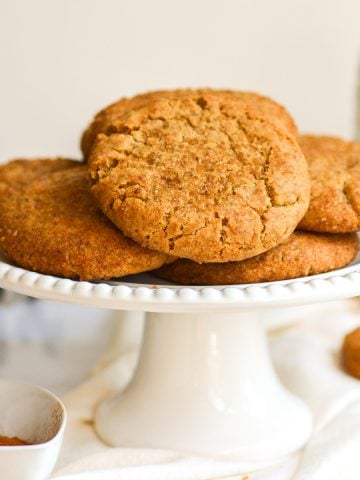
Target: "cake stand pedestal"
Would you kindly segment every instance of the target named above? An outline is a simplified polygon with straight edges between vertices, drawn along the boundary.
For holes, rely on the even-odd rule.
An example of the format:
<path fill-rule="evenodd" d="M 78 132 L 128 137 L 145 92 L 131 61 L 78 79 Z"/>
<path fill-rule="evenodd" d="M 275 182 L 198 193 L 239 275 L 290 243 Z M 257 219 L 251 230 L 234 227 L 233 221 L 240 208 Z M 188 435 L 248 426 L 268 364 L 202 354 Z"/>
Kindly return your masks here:
<path fill-rule="evenodd" d="M 96 427 L 99 434 L 108 444 L 130 447 L 159 447 L 204 454 L 234 456 L 249 461 L 266 460 L 281 456 L 297 449 L 305 443 L 311 433 L 311 416 L 306 406 L 298 399 L 286 391 L 276 376 L 269 357 L 265 333 L 256 313 L 227 313 L 187 314 L 149 313 L 146 320 L 144 341 L 138 366 L 133 380 L 125 391 L 104 402 L 98 410 L 96 417 Z"/>
<path fill-rule="evenodd" d="M 143 345 L 136 373 L 127 388 L 101 404 L 96 414 L 96 429 L 100 437 L 109 445 L 137 448 L 160 448 L 228 458 L 249 462 L 266 463 L 291 453 L 302 447 L 309 438 L 312 428 L 311 414 L 307 406 L 283 387 L 274 371 L 268 351 L 265 332 L 259 318 L 261 310 L 352 297 L 360 294 L 360 263 L 358 258 L 350 267 L 320 275 L 287 281 L 250 285 L 203 287 L 185 287 L 162 283 L 151 275 L 134 276 L 119 282 L 98 283 L 80 282 L 37 274 L 0 261 L 0 287 L 35 297 L 92 306 L 123 310 L 147 311 Z"/>

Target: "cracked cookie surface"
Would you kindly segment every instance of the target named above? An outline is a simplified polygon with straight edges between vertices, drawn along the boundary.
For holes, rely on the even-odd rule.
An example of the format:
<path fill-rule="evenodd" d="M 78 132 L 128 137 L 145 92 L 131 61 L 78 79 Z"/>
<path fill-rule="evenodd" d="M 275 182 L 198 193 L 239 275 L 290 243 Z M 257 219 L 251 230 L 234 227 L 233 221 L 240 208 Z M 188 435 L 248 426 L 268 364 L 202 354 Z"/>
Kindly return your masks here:
<path fill-rule="evenodd" d="M 318 234 L 306 232 L 295 231 L 286 242 L 262 254 L 239 262 L 229 262 L 222 264 L 199 264 L 187 259 L 180 259 L 154 272 L 159 277 L 177 283 L 192 285 L 221 285 L 265 282 L 289 279 L 318 274 L 344 267 L 354 259 L 358 250 L 358 240 L 356 234 Z M 359 367 L 360 365 L 360 344 L 359 346 Z"/>
<path fill-rule="evenodd" d="M 358 231 L 360 227 L 360 144 L 343 140 L 339 138 L 326 136 L 302 135 L 297 139 L 308 162 L 311 181 L 311 199 L 308 211 L 298 227 L 310 231 L 341 233 Z"/>
<path fill-rule="evenodd" d="M 123 115 L 132 109 L 144 106 L 150 101 L 154 99 L 161 98 L 197 97 L 203 94 L 211 93 L 212 95 L 231 96 L 236 96 L 238 100 L 250 107 L 256 112 L 281 129 L 283 129 L 293 135 L 297 135 L 297 128 L 293 119 L 287 110 L 281 105 L 270 98 L 254 92 L 247 92 L 224 90 L 200 89 L 195 90 L 189 89 L 180 89 L 176 90 L 169 90 L 155 91 L 142 94 L 129 98 L 124 98 L 110 105 L 99 112 L 84 132 L 81 139 L 81 148 L 86 159 L 89 155 L 90 151 L 96 137 L 100 133 L 105 133 L 109 125 Z"/>
<path fill-rule="evenodd" d="M 220 262 L 239 260 L 259 254 L 286 240 L 294 230 L 308 207 L 310 186 L 306 161 L 293 136 L 278 129 L 234 97 L 207 92 L 198 96 L 153 100 L 145 106 L 128 112 L 109 126 L 106 133 L 98 135 L 89 157 L 89 175 L 93 194 L 104 213 L 129 237 L 144 246 L 176 256 L 184 257 L 200 262 Z"/>
<path fill-rule="evenodd" d="M 0 168 L 0 250 L 12 261 L 25 268 L 42 273 L 89 280 L 111 278 L 145 271 L 160 267 L 167 259 L 166 255 L 143 248 L 124 236 L 102 213 L 93 201 L 88 183 L 86 166 L 75 161 L 58 159 L 54 160 L 20 161 L 12 162 Z"/>

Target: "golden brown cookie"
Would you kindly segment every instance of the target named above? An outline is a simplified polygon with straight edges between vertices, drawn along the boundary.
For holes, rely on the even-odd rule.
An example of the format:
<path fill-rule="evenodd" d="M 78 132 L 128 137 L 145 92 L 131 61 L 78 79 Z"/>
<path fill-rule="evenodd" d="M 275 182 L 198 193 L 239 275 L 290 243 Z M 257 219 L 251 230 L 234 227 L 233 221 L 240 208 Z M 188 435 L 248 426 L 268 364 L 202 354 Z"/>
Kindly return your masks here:
<path fill-rule="evenodd" d="M 282 280 L 314 275 L 343 267 L 353 260 L 358 250 L 358 240 L 356 234 L 318 234 L 295 231 L 286 242 L 262 254 L 240 262 L 236 262 L 205 264 L 199 264 L 186 259 L 179 259 L 170 265 L 166 265 L 154 273 L 161 278 L 177 283 L 192 285 L 218 285 L 252 283 Z"/>
<path fill-rule="evenodd" d="M 53 172 L 78 166 L 80 163 L 73 160 L 60 158 L 53 159 L 44 158 L 40 159 L 31 159 L 33 160 L 18 159 L 14 160 L 9 163 L 0 165 L 0 195 L 9 190 L 18 189 L 27 185 L 34 179 L 44 174 L 51 173 Z"/>
<path fill-rule="evenodd" d="M 54 166 L 50 165 L 47 160 L 34 162 L 29 161 L 18 164 L 11 163 L 2 168 L 1 176 L 9 178 L 17 170 L 15 177 L 21 179 L 22 185 L 7 192 L 0 200 L 0 249 L 9 259 L 22 267 L 42 273 L 87 280 L 112 278 L 145 271 L 160 267 L 166 260 L 166 255 L 143 248 L 124 236 L 101 212 L 93 201 L 86 177 L 86 166 L 66 160 L 67 168 L 61 168 L 65 165 L 63 160 L 53 160 Z M 23 178 L 30 178 L 28 185 L 23 182 Z M 37 168 L 38 176 L 34 175 Z"/>
<path fill-rule="evenodd" d="M 220 262 L 241 260 L 263 252 L 286 240 L 294 230 L 308 208 L 310 185 L 306 162 L 298 145 L 292 136 L 284 133 L 248 109 L 236 97 L 208 92 L 195 98 L 157 99 L 138 109 L 129 112 L 113 123 L 109 135 L 99 134 L 92 149 L 89 161 L 92 192 L 102 210 L 126 235 L 145 247 L 201 262 Z"/>
<path fill-rule="evenodd" d="M 343 363 L 344 367 L 349 374 L 359 379 L 360 379 L 360 327 L 345 336 L 342 348 L 342 353 Z"/>
<path fill-rule="evenodd" d="M 84 132 L 81 141 L 81 148 L 86 159 L 89 155 L 90 151 L 96 137 L 100 133 L 106 133 L 107 127 L 124 114 L 133 109 L 146 105 L 149 101 L 159 98 L 178 98 L 186 96 L 195 97 L 210 92 L 214 95 L 234 95 L 245 104 L 251 107 L 269 121 L 292 134 L 297 136 L 297 128 L 293 119 L 289 113 L 284 107 L 268 97 L 252 92 L 244 92 L 225 90 L 197 89 L 197 90 L 187 89 L 177 90 L 166 90 L 150 92 L 138 95 L 131 98 L 124 98 L 108 106 L 99 112 Z"/>
<path fill-rule="evenodd" d="M 339 138 L 323 136 L 301 135 L 298 139 L 300 145 L 308 162 L 311 180 L 311 197 L 309 209 L 298 227 L 310 231 L 336 233 L 357 232 L 360 228 L 360 144 L 343 140 Z"/>
<path fill-rule="evenodd" d="M 168 95 L 168 91 L 164 90 L 160 91 L 149 92 L 129 98 L 123 98 L 109 105 L 97 113 L 82 135 L 81 140 L 81 149 L 85 158 L 88 157 L 92 146 L 98 134 L 106 131 L 107 126 L 127 112 L 135 108 L 141 107 L 154 97 L 154 98 Z M 176 94 L 178 90 L 173 90 L 174 94 Z"/>

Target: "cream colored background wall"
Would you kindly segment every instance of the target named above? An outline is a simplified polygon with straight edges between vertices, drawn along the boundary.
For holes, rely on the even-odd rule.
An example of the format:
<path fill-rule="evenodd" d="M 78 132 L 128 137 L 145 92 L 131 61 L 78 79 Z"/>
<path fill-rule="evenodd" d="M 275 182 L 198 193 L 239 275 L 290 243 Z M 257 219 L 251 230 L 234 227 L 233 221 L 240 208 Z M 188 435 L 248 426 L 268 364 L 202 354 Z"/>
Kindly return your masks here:
<path fill-rule="evenodd" d="M 120 96 L 151 89 L 185 86 L 207 86 L 257 90 L 270 95 L 287 105 L 303 131 L 324 132 L 351 137 L 355 136 L 356 95 L 360 57 L 360 0 L 142 0 L 0 0 L 0 161 L 19 155 L 33 156 L 51 154 L 79 155 L 78 140 L 82 129 L 96 110 Z"/>

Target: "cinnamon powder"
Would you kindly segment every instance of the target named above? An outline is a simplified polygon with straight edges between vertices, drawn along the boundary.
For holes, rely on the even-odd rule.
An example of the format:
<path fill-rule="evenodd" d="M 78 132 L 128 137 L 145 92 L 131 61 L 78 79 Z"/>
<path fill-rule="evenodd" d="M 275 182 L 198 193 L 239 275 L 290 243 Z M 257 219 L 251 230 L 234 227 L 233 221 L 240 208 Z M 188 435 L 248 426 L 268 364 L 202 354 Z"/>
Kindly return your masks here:
<path fill-rule="evenodd" d="M 21 439 L 17 437 L 13 437 L 1 436 L 0 434 L 0 446 L 20 446 L 29 445 L 28 443 Z"/>

